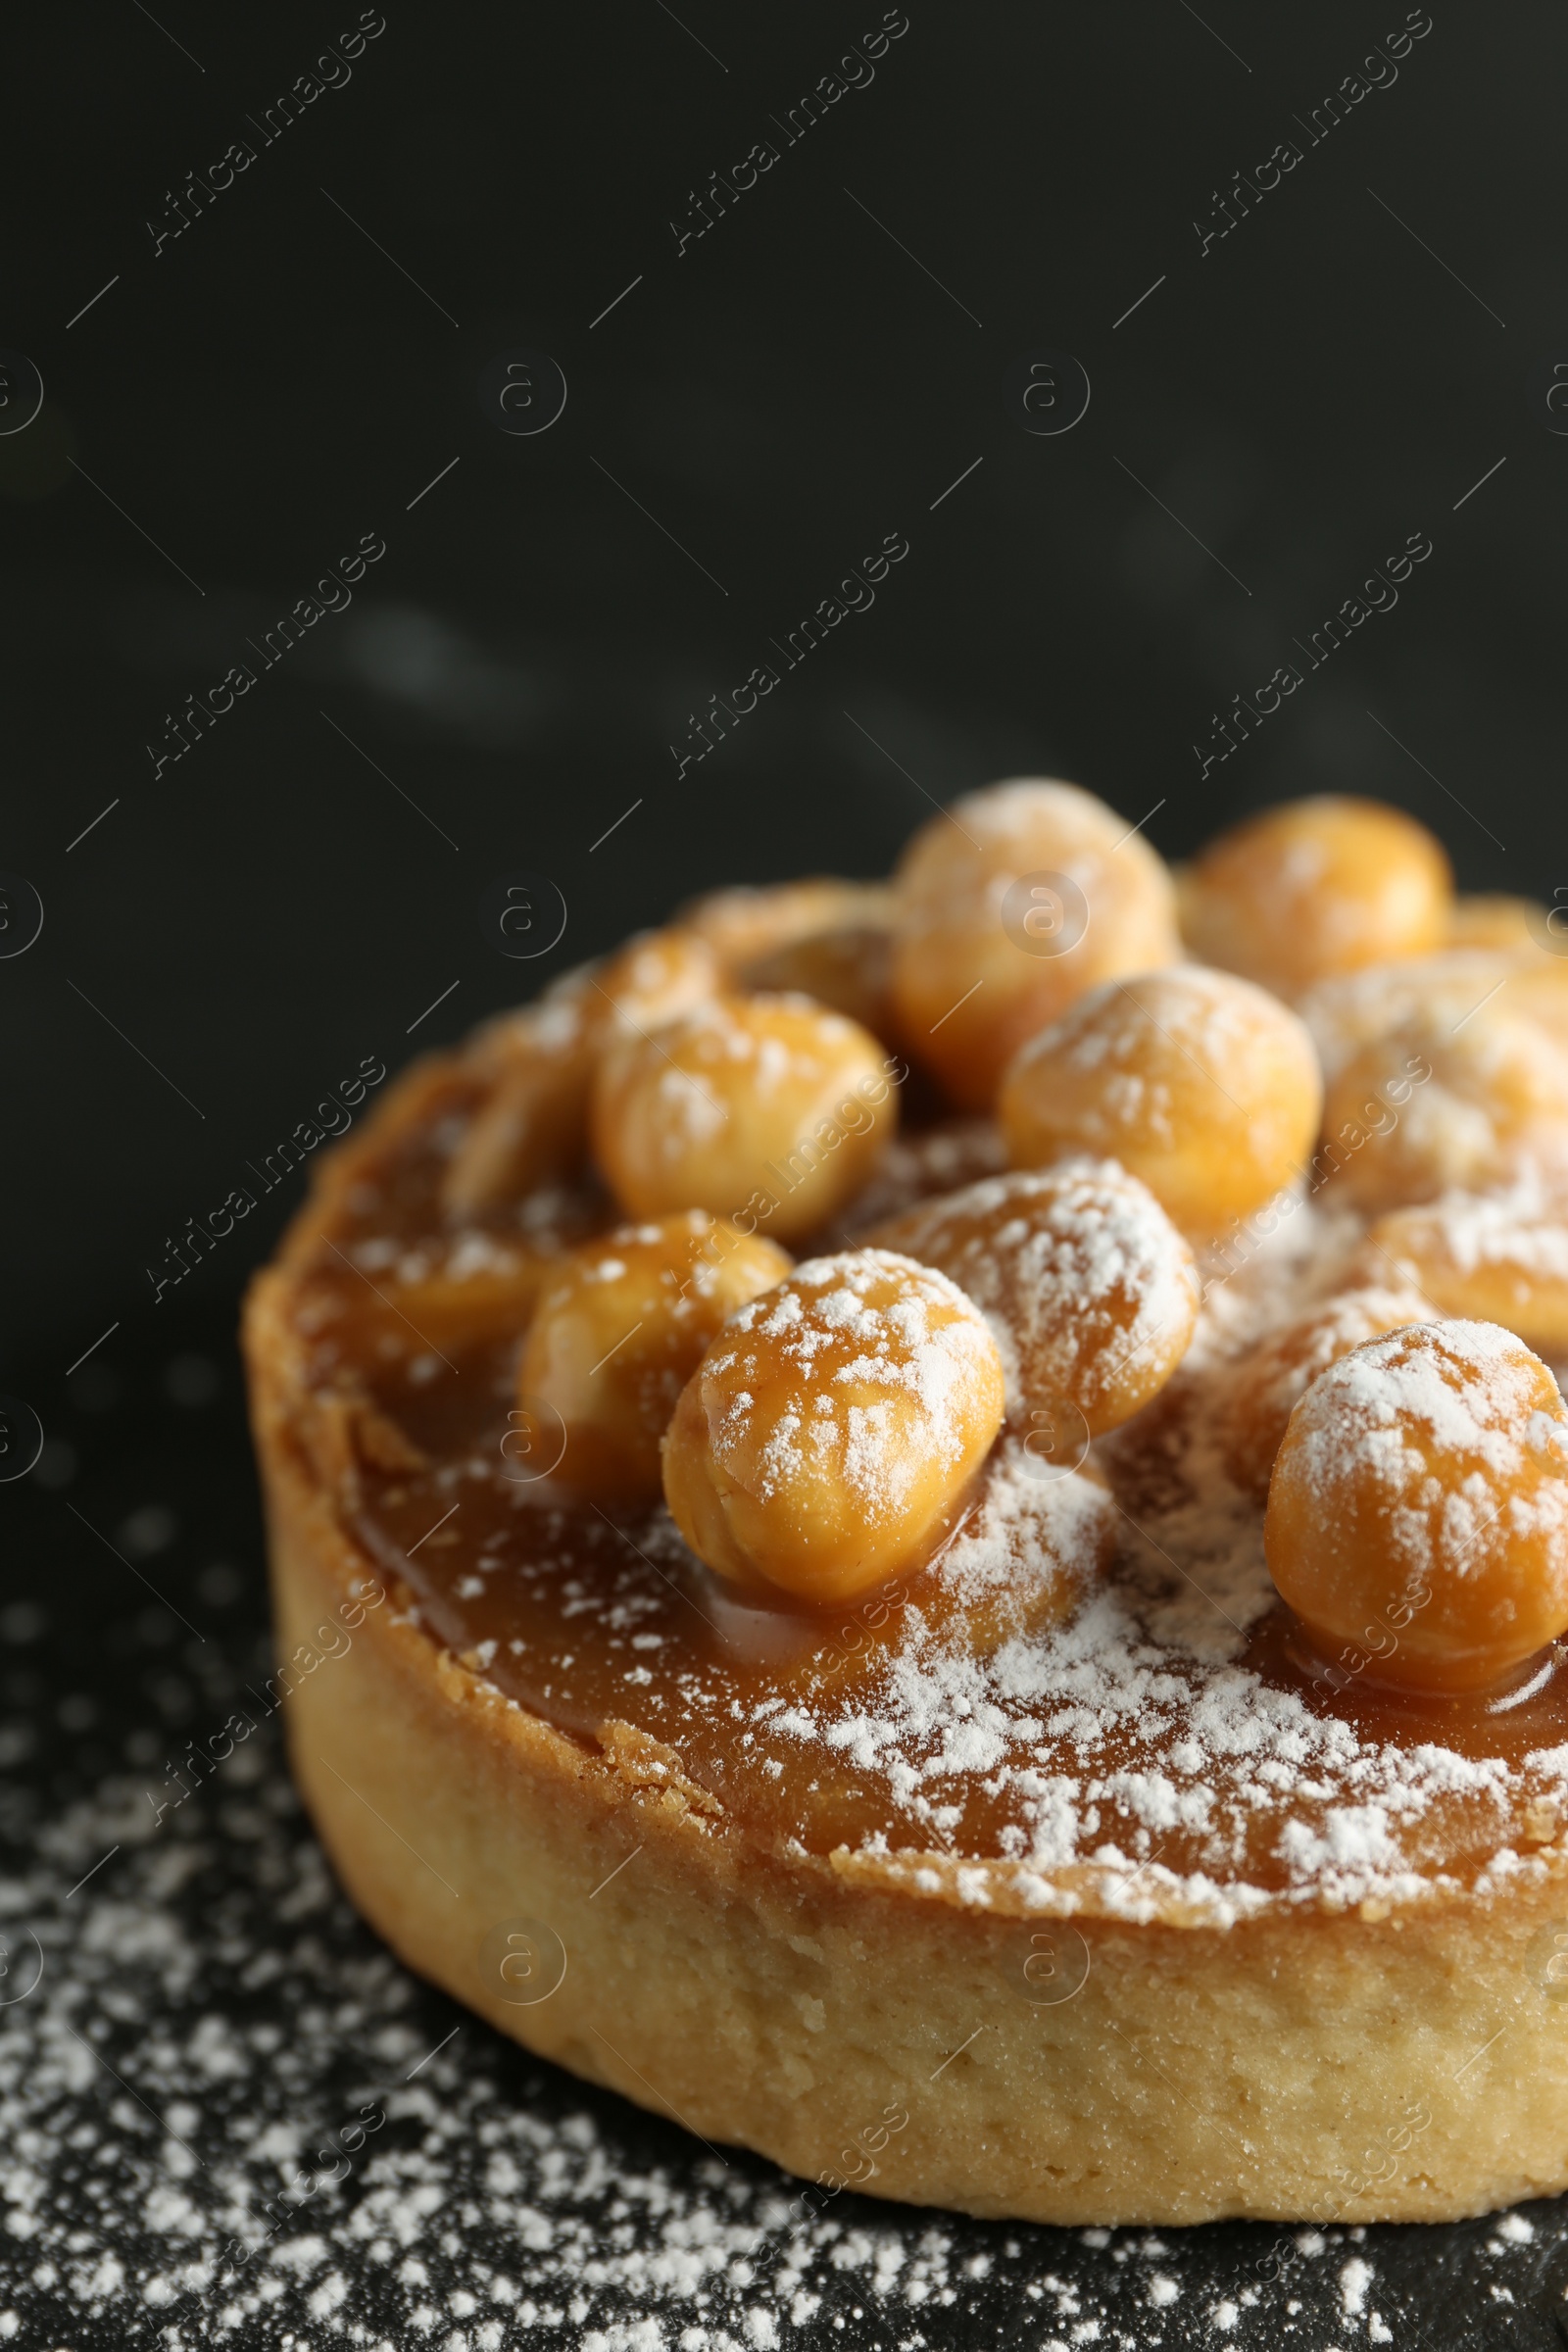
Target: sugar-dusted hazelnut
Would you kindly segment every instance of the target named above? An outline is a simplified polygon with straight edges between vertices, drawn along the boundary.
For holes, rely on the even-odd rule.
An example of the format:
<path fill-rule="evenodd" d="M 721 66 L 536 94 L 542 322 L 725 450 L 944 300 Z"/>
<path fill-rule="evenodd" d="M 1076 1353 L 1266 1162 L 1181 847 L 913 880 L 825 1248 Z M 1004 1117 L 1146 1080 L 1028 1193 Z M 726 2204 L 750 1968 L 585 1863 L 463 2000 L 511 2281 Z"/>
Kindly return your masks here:
<path fill-rule="evenodd" d="M 686 1385 L 664 1443 L 665 1501 L 690 1547 L 716 1573 L 739 1584 L 782 1590 L 813 1602 L 832 1603 L 924 1566 L 956 1522 L 1004 1416 L 1004 1377 L 997 1345 L 978 1307 L 941 1273 L 893 1253 L 869 1249 L 805 1262 L 781 1285 L 734 1314 Z"/>
<path fill-rule="evenodd" d="M 708 942 L 690 929 L 672 927 L 636 936 L 615 954 L 562 977 L 539 1003 L 487 1025 L 470 1051 L 472 1063 L 488 1090 L 460 1139 L 442 1179 L 442 1200 L 449 1217 L 461 1222 L 512 1203 L 542 1183 L 572 1173 L 586 1153 L 589 1093 L 595 1070 L 606 1047 L 619 1037 L 640 1035 L 713 996 L 719 980 L 719 962 Z"/>
<path fill-rule="evenodd" d="M 1516 989 L 1522 963 L 1516 953 L 1465 946 L 1435 955 L 1375 965 L 1321 981 L 1299 999 L 1296 1007 L 1311 1032 L 1326 1078 L 1332 1079 L 1358 1052 L 1397 1029 L 1406 1020 L 1422 1012 L 1457 1024 L 1506 986 L 1510 1006 L 1517 1009 Z"/>
<path fill-rule="evenodd" d="M 1445 1314 L 1494 1322 L 1556 1363 L 1568 1358 L 1568 1200 L 1532 1182 L 1521 1188 L 1525 1197 L 1450 1195 L 1440 1202 L 1396 1210 L 1378 1219 L 1368 1231 L 1361 1264 L 1415 1282 Z"/>
<path fill-rule="evenodd" d="M 1432 833 L 1398 809 L 1373 801 L 1327 795 L 1279 804 L 1244 820 L 1211 842 L 1184 871 L 1181 899 L 1184 936 L 1195 957 L 1243 974 L 1291 999 L 1329 975 L 1438 949 L 1447 934 L 1453 883 L 1446 856 Z"/>
<path fill-rule="evenodd" d="M 1440 1311 L 1421 1292 L 1391 1277 L 1389 1284 L 1363 1286 L 1343 1291 L 1248 1349 L 1232 1366 L 1220 1414 L 1222 1451 L 1227 1472 L 1239 1489 L 1260 1504 L 1266 1500 L 1272 1469 L 1293 1409 L 1307 1387 L 1324 1370 L 1366 1341 L 1409 1324 L 1436 1321 Z"/>
<path fill-rule="evenodd" d="M 1441 1692 L 1479 1691 L 1495 1685 L 1568 1628 L 1568 1414 L 1549 1369 L 1512 1335 L 1488 1322 L 1452 1321 L 1404 1327 L 1358 1346 L 1313 1380 L 1294 1408 L 1274 1468 L 1264 1527 L 1265 1552 L 1274 1583 L 1332 1665 L 1414 1690 Z"/>
<path fill-rule="evenodd" d="M 966 795 L 922 828 L 907 847 L 896 876 L 899 910 L 893 953 L 892 998 L 905 1042 L 964 1108 L 989 1109 L 1004 1069 L 1020 1043 L 1099 981 L 1172 961 L 1179 951 L 1170 874 L 1144 837 L 1102 803 L 1071 784 L 1020 778 Z"/>
<path fill-rule="evenodd" d="M 896 1032 L 890 998 L 892 935 L 888 922 L 842 925 L 812 932 L 784 945 L 743 966 L 736 980 L 740 989 L 799 994 L 856 1020 L 870 1033 L 886 1040 Z"/>
<path fill-rule="evenodd" d="M 1539 947 L 1542 941 L 1550 936 L 1548 909 L 1539 902 L 1503 894 L 1460 894 L 1451 905 L 1445 944 L 1451 949 L 1477 949 L 1524 952 Z M 1568 948 L 1568 934 L 1562 943 Z"/>
<path fill-rule="evenodd" d="M 808 938 L 834 931 L 887 928 L 893 917 L 893 896 L 888 883 L 852 881 L 833 877 L 810 877 L 779 884 L 725 888 L 689 903 L 677 920 L 707 942 L 733 984 L 746 968 Z"/>
<path fill-rule="evenodd" d="M 610 956 L 566 974 L 551 986 L 544 1001 L 549 1004 L 565 1003 L 580 1007 L 587 1027 L 604 1042 L 608 1037 L 655 1027 L 711 997 L 721 980 L 721 964 L 710 942 L 691 926 L 676 924 L 637 934 Z"/>
<path fill-rule="evenodd" d="M 1075 1159 L 1041 1172 L 1016 1170 L 921 1204 L 867 1234 L 868 1244 L 902 1252 L 948 1274 L 986 1313 L 1003 1346 L 1015 1417 L 1027 1422 L 1031 1407 L 1066 1404 L 1081 1416 L 1084 1434 L 1093 1439 L 1125 1421 L 1163 1385 L 1189 1347 L 1200 1300 L 1191 1249 L 1147 1186 L 1115 1162 Z"/>
<path fill-rule="evenodd" d="M 1302 1170 L 1317 1131 L 1322 1084 L 1311 1040 L 1299 1019 L 1272 995 L 1236 975 L 1190 965 L 1103 984 L 1022 1048 L 1005 1075 L 999 1105 L 1000 1121 L 1015 1165 L 1039 1166 L 1074 1152 L 1114 1157 L 1144 1182 L 1178 1225 L 1193 1234 L 1211 1234 L 1261 1206 Z"/>
<path fill-rule="evenodd" d="M 1513 956 L 1505 1001 L 1509 1009 L 1536 1021 L 1564 1052 L 1568 1052 L 1568 954 L 1564 953 L 1568 938 L 1546 952 L 1536 946 Z M 1543 934 L 1544 938 L 1555 940 L 1561 936 L 1554 930 Z"/>
<path fill-rule="evenodd" d="M 858 1025 L 801 997 L 724 997 L 645 1037 L 628 1040 L 608 1052 L 596 1077 L 590 1120 L 596 1160 L 625 1211 L 641 1217 L 696 1206 L 765 1223 L 769 1234 L 787 1241 L 818 1227 L 865 1183 L 895 1130 L 897 1098 L 882 1047 Z"/>
<path fill-rule="evenodd" d="M 1327 1085 L 1318 1166 L 1331 1175 L 1336 1194 L 1373 1212 L 1433 1199 L 1449 1188 L 1485 1189 L 1510 1180 L 1532 1153 L 1568 1154 L 1568 1056 L 1536 1021 L 1511 1011 L 1500 998 L 1479 1004 L 1453 1022 L 1445 1008 L 1413 1011 L 1396 1028 L 1356 1052 Z"/>
<path fill-rule="evenodd" d="M 647 1225 L 624 1226 L 570 1252 L 542 1293 L 522 1349 L 515 1388 L 524 1410 L 541 1403 L 558 1416 L 565 1434 L 558 1478 L 612 1508 L 656 1500 L 661 1487 L 660 1444 L 686 1381 L 731 1311 L 781 1281 L 792 1262 L 770 1240 L 744 1236 L 729 1222 L 693 1209 Z"/>

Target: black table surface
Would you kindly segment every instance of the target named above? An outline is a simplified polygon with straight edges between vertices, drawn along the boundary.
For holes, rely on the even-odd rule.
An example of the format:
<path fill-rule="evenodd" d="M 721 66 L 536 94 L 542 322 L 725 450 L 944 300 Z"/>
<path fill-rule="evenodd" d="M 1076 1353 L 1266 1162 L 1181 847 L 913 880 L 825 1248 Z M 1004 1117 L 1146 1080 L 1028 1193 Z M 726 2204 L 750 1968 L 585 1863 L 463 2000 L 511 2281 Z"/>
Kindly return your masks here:
<path fill-rule="evenodd" d="M 105 1345 L 68 1381 L 39 1374 L 29 1396 L 47 1436 L 37 1469 L 0 1489 L 6 1554 L 0 1886 L 0 2342 L 82 2352 L 124 2346 L 430 2347 L 466 2352 L 541 2342 L 579 2352 L 684 2352 L 756 2347 L 1118 2346 L 1535 2347 L 1568 2342 L 1568 2199 L 1449 2227 L 1054 2230 L 899 2207 L 845 2193 L 806 2229 L 787 2213 L 798 2183 L 746 2152 L 710 2149 L 677 2127 L 533 2059 L 400 1966 L 351 1910 L 294 1794 L 262 1686 L 270 1664 L 262 1530 L 228 1311 L 223 1318 Z M 258 1727 L 184 1802 L 172 1767 L 241 1711 Z"/>

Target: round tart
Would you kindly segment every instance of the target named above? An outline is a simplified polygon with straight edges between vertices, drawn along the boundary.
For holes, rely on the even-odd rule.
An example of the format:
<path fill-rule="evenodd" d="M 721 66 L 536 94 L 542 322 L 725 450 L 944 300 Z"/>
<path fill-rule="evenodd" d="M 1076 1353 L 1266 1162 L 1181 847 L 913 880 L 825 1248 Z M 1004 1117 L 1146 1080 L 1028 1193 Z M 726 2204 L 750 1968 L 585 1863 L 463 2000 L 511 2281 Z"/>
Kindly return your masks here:
<path fill-rule="evenodd" d="M 1481 1191 L 1432 1203 L 1429 1157 L 1383 1149 L 1373 1186 L 1295 1130 L 1318 1097 L 1301 1023 L 1253 983 L 1177 978 L 1162 869 L 1112 856 L 1122 821 L 1063 785 L 1014 782 L 962 804 L 949 858 L 929 831 L 890 892 L 821 881 L 717 899 L 405 1076 L 365 1129 L 338 1147 L 247 1306 L 246 1337 L 294 1771 L 345 1886 L 403 1959 L 529 2047 L 701 2134 L 761 2151 L 815 2185 L 1059 2224 L 1450 2219 L 1568 2187 L 1568 1416 L 1536 1347 L 1565 1325 L 1559 1201 L 1505 1114 L 1533 1033 L 1512 1032 L 1497 1103 L 1466 1061 L 1492 1140 Z M 1363 953 L 1411 858 L 1408 831 L 1355 810 L 1354 859 L 1324 859 L 1315 939 L 1356 938 L 1355 1050 L 1403 1041 L 1412 990 Z M 1146 1025 L 1185 995 L 1246 1004 L 1290 1051 L 1201 1071 Z M 1093 955 L 1040 956 L 1006 894 L 1042 867 L 1082 879 Z M 965 1078 L 916 984 L 940 915 L 942 987 L 999 1006 Z M 1238 1180 L 1238 1098 L 1250 1134 L 1293 1138 L 1268 1200 L 1215 1238 Z M 1070 1118 L 1043 1073 L 1115 1004 L 1098 1110 L 1089 1048 L 1075 1045 Z M 1008 1175 L 1006 1104 L 1040 1103 Z M 1430 955 L 1426 914 L 1395 939 Z M 1104 1154 L 1136 1130 L 1136 1173 Z"/>

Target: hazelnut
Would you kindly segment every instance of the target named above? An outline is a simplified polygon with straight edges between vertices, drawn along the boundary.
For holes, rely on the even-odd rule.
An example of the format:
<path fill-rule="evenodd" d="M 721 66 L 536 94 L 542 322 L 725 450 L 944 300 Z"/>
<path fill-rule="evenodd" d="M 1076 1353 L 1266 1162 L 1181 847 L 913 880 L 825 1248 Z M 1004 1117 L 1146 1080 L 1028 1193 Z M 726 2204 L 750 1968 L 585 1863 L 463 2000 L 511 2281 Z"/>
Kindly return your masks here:
<path fill-rule="evenodd" d="M 870 1175 L 896 1126 L 896 1101 L 882 1048 L 858 1025 L 799 997 L 726 997 L 610 1052 L 597 1074 L 590 1114 L 595 1157 L 625 1211 L 648 1217 L 694 1205 L 765 1223 L 770 1234 L 788 1240 L 817 1228 L 860 1189 Z"/>
<path fill-rule="evenodd" d="M 1317 1132 L 1322 1084 L 1311 1039 L 1299 1019 L 1267 992 L 1237 976 L 1197 966 L 1181 966 L 1124 981 L 1109 981 L 1079 1001 L 1061 1019 L 1023 1047 L 1004 1078 L 998 1113 L 1014 1164 L 1034 1167 L 1077 1152 L 1114 1157 L 1145 1183 L 1176 1223 L 1193 1234 L 1213 1233 L 1261 1206 L 1302 1170 Z"/>
<path fill-rule="evenodd" d="M 954 1526 L 1004 1418 L 1005 1383 L 997 1345 L 979 1309 L 944 1275 L 890 1252 L 866 1250 L 805 1262 L 777 1288 L 732 1315 L 684 1389 L 663 1446 L 665 1499 L 689 1546 L 717 1574 L 743 1585 L 771 1586 L 815 1602 L 836 1602 L 924 1565 Z"/>
<path fill-rule="evenodd" d="M 1273 1470 L 1264 1528 L 1265 1554 L 1277 1588 L 1327 1655 L 1348 1673 L 1369 1672 L 1386 1683 L 1438 1693 L 1484 1690 L 1568 1629 L 1568 1414 L 1549 1369 L 1510 1334 L 1489 1323 L 1453 1321 L 1406 1326 L 1356 1347 L 1313 1380 L 1295 1406 Z"/>
<path fill-rule="evenodd" d="M 1182 930 L 1193 956 L 1293 997 L 1323 978 L 1401 956 L 1424 955 L 1444 945 L 1449 926 L 1452 887 L 1449 863 L 1441 844 L 1426 828 L 1395 808 L 1367 800 L 1326 794 L 1277 805 L 1240 822 L 1208 845 L 1184 871 L 1181 892 Z"/>
<path fill-rule="evenodd" d="M 989 1109 L 1005 1064 L 1022 1042 L 1099 981 L 1171 961 L 1180 951 L 1168 869 L 1142 835 L 1096 798 L 1068 783 L 1018 778 L 964 797 L 924 826 L 907 847 L 896 875 L 899 909 L 893 952 L 892 1000 L 905 1041 L 965 1108 Z"/>
<path fill-rule="evenodd" d="M 743 1235 L 725 1221 L 693 1209 L 651 1224 L 623 1227 L 570 1252 L 542 1293 L 522 1349 L 515 1389 L 525 1410 L 541 1402 L 560 1416 L 565 1438 L 558 1477 L 612 1507 L 653 1501 L 661 1492 L 660 1443 L 687 1380 L 730 1311 L 780 1282 L 792 1262 L 771 1241 Z"/>

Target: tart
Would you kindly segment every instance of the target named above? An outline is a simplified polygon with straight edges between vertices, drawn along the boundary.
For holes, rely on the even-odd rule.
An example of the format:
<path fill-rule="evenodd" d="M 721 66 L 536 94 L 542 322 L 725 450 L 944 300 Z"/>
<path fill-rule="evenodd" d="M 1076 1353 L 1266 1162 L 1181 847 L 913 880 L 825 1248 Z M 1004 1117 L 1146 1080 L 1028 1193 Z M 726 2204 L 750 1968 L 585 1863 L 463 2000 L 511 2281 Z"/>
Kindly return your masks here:
<path fill-rule="evenodd" d="M 344 1885 L 402 1959 L 530 2048 L 718 2143 L 752 2147 L 803 2177 L 815 2209 L 851 2185 L 896 2199 L 1057 2224 L 1450 2219 L 1568 2187 L 1568 1422 L 1547 1354 L 1568 1349 L 1556 967 L 1502 927 L 1467 947 L 1442 852 L 1397 812 L 1311 802 L 1204 854 L 1181 888 L 1114 813 L 1072 786 L 1015 778 L 933 820 L 887 887 L 821 881 L 723 893 L 405 1074 L 369 1123 L 329 1154 L 244 1320 L 293 1770 Z M 1450 997 L 1500 965 L 1522 1002 L 1474 1051 L 1431 1035 Z M 1442 1114 L 1404 1122 L 1425 1086 L 1446 1087 Z M 1294 962 L 1270 912 L 1289 886 Z"/>

